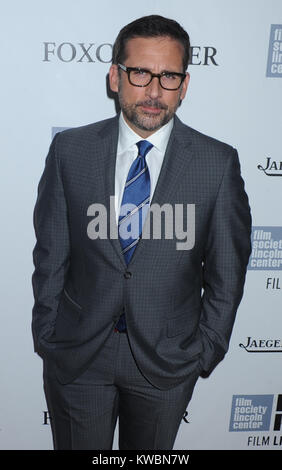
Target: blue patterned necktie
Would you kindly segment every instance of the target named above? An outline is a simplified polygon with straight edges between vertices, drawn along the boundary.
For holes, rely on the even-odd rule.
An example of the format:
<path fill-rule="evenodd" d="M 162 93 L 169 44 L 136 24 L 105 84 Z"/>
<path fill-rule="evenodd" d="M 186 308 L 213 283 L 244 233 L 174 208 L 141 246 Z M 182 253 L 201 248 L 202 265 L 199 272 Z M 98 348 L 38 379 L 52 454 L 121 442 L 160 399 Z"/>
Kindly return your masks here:
<path fill-rule="evenodd" d="M 121 212 L 119 218 L 119 237 L 122 250 L 127 266 L 130 261 L 141 235 L 143 225 L 150 203 L 150 179 L 149 170 L 145 158 L 147 154 L 153 146 L 150 142 L 143 140 L 137 143 L 138 151 L 138 156 L 133 162 L 130 168 L 125 185 L 121 206 Z M 116 330 L 123 331 L 126 329 L 125 316 L 123 312 L 116 326 Z"/>

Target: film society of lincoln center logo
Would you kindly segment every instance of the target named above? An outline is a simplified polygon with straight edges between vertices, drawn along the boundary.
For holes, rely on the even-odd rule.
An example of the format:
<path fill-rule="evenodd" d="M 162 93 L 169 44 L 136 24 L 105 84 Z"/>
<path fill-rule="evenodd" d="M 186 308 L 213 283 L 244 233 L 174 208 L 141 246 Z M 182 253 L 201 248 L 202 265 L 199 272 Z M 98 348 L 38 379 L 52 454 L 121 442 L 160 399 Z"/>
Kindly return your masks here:
<path fill-rule="evenodd" d="M 273 403 L 273 395 L 234 395 L 232 401 L 231 415 L 229 429 L 230 432 L 245 431 L 265 431 L 269 430 Z"/>
<path fill-rule="evenodd" d="M 252 229 L 252 251 L 249 262 L 248 270 L 282 270 L 282 226 L 254 226 Z"/>
<path fill-rule="evenodd" d="M 272 431 L 281 432 L 282 426 L 282 395 L 266 394 L 268 395 L 234 395 L 233 394 L 229 427 L 229 432 L 245 432 Z M 282 435 L 279 439 L 279 445 L 282 446 Z M 277 438 L 273 444 L 277 445 Z"/>
<path fill-rule="evenodd" d="M 267 65 L 267 69 L 266 76 L 271 77 L 282 78 L 282 24 L 278 25 L 279 24 L 272 24 L 271 27 L 269 45 Z"/>

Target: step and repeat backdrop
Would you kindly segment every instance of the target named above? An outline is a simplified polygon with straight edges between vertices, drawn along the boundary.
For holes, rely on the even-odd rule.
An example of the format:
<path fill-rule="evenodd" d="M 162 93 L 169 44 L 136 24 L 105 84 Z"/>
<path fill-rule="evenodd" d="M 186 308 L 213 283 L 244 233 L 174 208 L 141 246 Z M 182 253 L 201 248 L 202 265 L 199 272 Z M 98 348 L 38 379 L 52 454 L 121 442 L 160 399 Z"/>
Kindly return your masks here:
<path fill-rule="evenodd" d="M 1 233 L 1 322 L 0 449 L 52 449 L 51 428 L 42 386 L 42 361 L 33 351 L 31 331 L 31 314 L 33 303 L 31 276 L 33 271 L 32 252 L 35 242 L 32 219 L 38 184 L 54 129 L 79 126 L 116 115 L 115 103 L 108 89 L 107 76 L 110 65 L 113 42 L 121 27 L 141 15 L 158 14 L 178 20 L 191 36 L 190 88 L 177 114 L 188 125 L 238 148 L 242 171 L 252 210 L 253 224 L 252 238 L 253 249 L 248 268 L 244 297 L 239 308 L 228 353 L 209 378 L 200 378 L 181 424 L 174 449 L 277 449 L 282 450 L 282 191 L 282 115 L 282 0 L 145 0 L 141 2 L 81 0 L 12 1 L 2 4 L 0 23 L 1 51 Z M 117 449 L 117 429 L 113 446 Z"/>

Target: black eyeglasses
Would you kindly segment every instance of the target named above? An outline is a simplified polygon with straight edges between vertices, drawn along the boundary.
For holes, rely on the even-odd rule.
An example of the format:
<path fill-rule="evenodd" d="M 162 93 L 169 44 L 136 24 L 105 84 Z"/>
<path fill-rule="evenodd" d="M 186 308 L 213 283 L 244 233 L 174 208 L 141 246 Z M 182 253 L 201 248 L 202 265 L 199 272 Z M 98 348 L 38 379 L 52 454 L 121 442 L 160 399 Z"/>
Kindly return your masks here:
<path fill-rule="evenodd" d="M 118 67 L 122 70 L 127 73 L 129 82 L 131 85 L 139 87 L 145 87 L 149 85 L 154 77 L 158 77 L 160 85 L 163 89 L 172 91 L 179 89 L 185 78 L 186 74 L 182 73 L 165 71 L 160 74 L 155 74 L 148 70 L 147 69 L 131 67 L 127 67 L 121 64 L 118 64 Z"/>

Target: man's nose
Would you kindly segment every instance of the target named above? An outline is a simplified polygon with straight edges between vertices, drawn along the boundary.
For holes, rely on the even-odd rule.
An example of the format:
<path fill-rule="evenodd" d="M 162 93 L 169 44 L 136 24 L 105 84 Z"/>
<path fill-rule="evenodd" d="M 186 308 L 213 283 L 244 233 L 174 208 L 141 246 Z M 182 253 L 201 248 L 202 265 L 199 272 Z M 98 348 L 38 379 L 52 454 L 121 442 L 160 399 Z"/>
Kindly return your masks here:
<path fill-rule="evenodd" d="M 156 98 L 161 96 L 162 92 L 162 88 L 160 84 L 159 79 L 158 77 L 153 77 L 151 81 L 147 87 L 146 88 L 146 95 L 151 97 L 152 98 Z"/>

